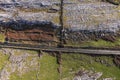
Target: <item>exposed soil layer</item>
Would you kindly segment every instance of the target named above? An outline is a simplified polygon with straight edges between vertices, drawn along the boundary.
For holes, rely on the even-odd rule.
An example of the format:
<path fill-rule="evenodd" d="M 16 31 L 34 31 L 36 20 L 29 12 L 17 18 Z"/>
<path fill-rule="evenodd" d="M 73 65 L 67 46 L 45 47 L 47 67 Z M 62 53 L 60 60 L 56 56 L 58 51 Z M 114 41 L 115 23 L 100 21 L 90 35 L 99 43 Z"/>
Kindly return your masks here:
<path fill-rule="evenodd" d="M 56 34 L 56 26 L 54 25 L 50 22 L 46 22 L 32 21 L 33 22 L 22 20 L 24 21 L 19 21 L 20 20 L 16 21 L 13 21 L 4 23 L 3 21 L 1 24 L 1 33 L 2 31 L 4 35 L 5 33 L 6 38 L 5 41 L 12 42 L 19 42 L 17 43 L 21 42 L 25 42 L 24 41 L 28 42 L 32 42 L 33 44 L 36 43 L 43 43 L 41 42 L 48 43 L 56 43 L 57 41 L 57 37 L 55 36 Z"/>
<path fill-rule="evenodd" d="M 34 41 L 54 41 L 54 33 L 52 32 L 46 32 L 41 30 L 35 29 L 34 30 L 30 30 L 20 31 L 7 31 L 6 35 L 8 39 L 9 40 L 13 40 L 11 39 L 16 40 L 20 41 L 18 40 L 24 40 L 31 41 L 29 40 Z"/>

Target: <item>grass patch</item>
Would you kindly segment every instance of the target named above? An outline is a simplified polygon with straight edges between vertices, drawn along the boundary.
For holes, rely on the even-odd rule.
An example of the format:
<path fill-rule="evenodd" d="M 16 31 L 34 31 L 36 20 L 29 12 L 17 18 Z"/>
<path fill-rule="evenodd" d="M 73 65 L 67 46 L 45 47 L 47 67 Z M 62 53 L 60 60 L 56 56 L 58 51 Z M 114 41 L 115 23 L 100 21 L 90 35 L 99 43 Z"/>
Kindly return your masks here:
<path fill-rule="evenodd" d="M 10 80 L 21 80 L 21 77 L 16 73 L 12 73 L 10 76 Z"/>
<path fill-rule="evenodd" d="M 28 12 L 47 12 L 48 10 L 48 8 L 44 8 L 38 9 L 33 8 L 29 9 L 25 8 L 19 8 L 19 11 Z"/>
<path fill-rule="evenodd" d="M 120 39 L 118 39 L 114 42 L 113 42 L 102 40 L 101 39 L 97 41 L 87 41 L 79 43 L 75 42 L 69 42 L 64 46 L 68 46 L 79 47 L 119 47 L 120 45 Z"/>
<path fill-rule="evenodd" d="M 56 62 L 56 58 L 52 56 L 48 55 L 50 54 L 44 53 L 41 59 L 40 60 L 40 71 L 39 80 L 59 80 L 59 75 L 57 70 L 58 66 L 58 64 Z"/>
<path fill-rule="evenodd" d="M 36 73 L 37 75 L 36 71 L 29 71 L 31 72 L 27 72 L 26 74 L 20 76 L 18 73 L 19 72 L 15 72 L 11 74 L 10 79 L 11 80 L 37 80 Z"/>
<path fill-rule="evenodd" d="M 34 50 L 26 50 L 24 51 L 30 54 L 38 54 L 38 52 Z"/>
<path fill-rule="evenodd" d="M 21 80 L 37 80 L 37 73 L 34 69 L 34 71 L 31 71 L 23 75 L 22 74 Z M 15 78 L 15 80 L 16 80 L 16 79 Z"/>
<path fill-rule="evenodd" d="M 113 47 L 117 44 L 115 43 L 103 40 L 99 40 L 97 41 L 92 41 L 88 42 L 88 46 L 99 47 Z"/>
<path fill-rule="evenodd" d="M 114 65 L 113 60 L 114 59 L 110 56 L 97 56 L 93 57 L 88 55 L 78 54 L 68 54 L 70 55 L 66 54 L 63 54 L 62 57 L 63 60 L 62 65 L 63 66 L 62 69 L 63 70 L 62 73 L 62 78 L 65 78 L 70 77 L 70 80 L 72 80 L 72 77 L 73 79 L 75 73 L 82 69 L 90 70 L 99 72 L 103 72 L 103 76 L 101 76 L 105 78 L 109 77 L 116 78 L 116 80 L 119 80 L 120 78 L 120 69 Z M 99 62 L 97 62 L 94 60 L 99 59 L 105 62 L 106 61 L 107 63 L 105 64 L 104 62 L 103 64 Z M 107 64 L 111 65 L 109 66 L 105 65 Z"/>
<path fill-rule="evenodd" d="M 51 20 L 55 23 L 60 23 L 59 17 L 55 17 Z"/>
<path fill-rule="evenodd" d="M 0 34 L 0 42 L 4 42 L 5 40 L 5 35 L 4 34 Z"/>
<path fill-rule="evenodd" d="M 59 80 L 59 74 L 57 70 L 58 66 L 58 64 L 56 62 L 56 58 L 52 56 L 48 55 L 50 54 L 44 53 L 43 55 L 39 60 L 39 66 L 36 67 L 37 70 L 33 69 L 35 70 L 32 70 L 32 67 L 28 65 L 30 69 L 30 71 L 26 71 L 28 72 L 21 74 L 23 75 L 19 75 L 19 71 L 18 73 L 17 71 L 11 74 L 10 79 L 11 80 Z"/>
<path fill-rule="evenodd" d="M 0 70 L 4 67 L 8 60 L 8 57 L 10 56 L 6 55 L 2 54 L 4 53 L 0 53 Z"/>

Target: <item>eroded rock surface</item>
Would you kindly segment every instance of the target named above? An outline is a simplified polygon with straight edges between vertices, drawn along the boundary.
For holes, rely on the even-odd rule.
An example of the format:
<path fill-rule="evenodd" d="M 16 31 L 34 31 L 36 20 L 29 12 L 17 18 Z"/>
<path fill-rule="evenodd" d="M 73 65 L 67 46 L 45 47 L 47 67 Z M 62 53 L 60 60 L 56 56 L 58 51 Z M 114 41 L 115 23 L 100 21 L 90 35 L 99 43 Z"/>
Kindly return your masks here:
<path fill-rule="evenodd" d="M 120 22 L 120 6 L 118 5 L 116 5 L 106 2 L 106 0 L 64 0 L 63 13 L 64 31 L 65 35 L 64 35 L 66 40 L 70 40 L 73 42 L 78 42 L 87 40 L 91 40 L 102 39 L 107 40 L 113 42 L 116 40 L 115 36 L 119 36 Z M 19 23 L 19 20 L 27 21 L 30 26 L 33 25 L 30 23 L 38 23 L 33 21 L 46 22 L 51 22 L 56 25 L 59 26 L 60 26 L 59 21 L 60 23 L 59 19 L 60 13 L 59 15 L 60 9 L 60 5 L 59 7 L 60 1 L 61 0 L 0 0 L 0 21 L 5 22 L 9 22 L 13 20 L 13 22 Z M 4 49 L 0 50 L 2 55 L 7 55 L 7 61 L 3 61 L 4 67 L 0 67 L 0 80 L 10 80 L 10 78 L 12 74 L 16 74 L 16 72 L 16 70 L 18 75 L 20 76 L 24 73 L 35 70 L 37 71 L 39 66 L 38 58 L 40 58 L 35 54 L 31 54 L 28 52 L 20 50 L 8 49 Z M 101 77 L 102 73 L 95 73 L 85 72 L 85 73 L 81 75 L 77 75 L 75 78 L 75 80 L 93 80 L 97 79 Z M 111 78 L 106 78 L 103 80 L 114 80 Z M 46 66 L 48 64 L 47 62 Z M 49 63 L 52 64 L 54 63 Z"/>
<path fill-rule="evenodd" d="M 7 21 L 11 19 L 17 20 L 22 19 L 28 20 L 33 21 L 31 20 L 45 21 L 49 21 L 53 22 L 58 25 L 59 25 L 59 6 L 57 4 L 61 3 L 60 2 L 59 0 L 43 0 L 45 1 L 41 0 L 1 0 L 0 9 L 1 7 L 0 11 L 1 9 L 0 16 L 1 16 L 0 20 Z"/>
<path fill-rule="evenodd" d="M 99 80 L 103 74 L 102 72 L 95 72 L 97 73 L 90 71 L 85 70 L 87 71 L 81 71 L 83 70 L 79 71 L 76 75 L 73 80 Z M 116 80 L 112 78 L 103 78 L 105 79 L 100 79 L 103 80 Z"/>
<path fill-rule="evenodd" d="M 64 0 L 63 4 L 63 19 L 64 27 L 65 39 L 68 40 L 79 42 L 80 41 L 87 40 L 91 40 L 91 37 L 94 41 L 94 39 L 98 38 L 106 40 L 114 41 L 114 38 L 111 38 L 111 36 L 116 36 L 116 32 L 118 32 L 120 27 L 120 16 L 119 11 L 120 13 L 120 9 L 119 5 L 117 5 L 110 3 L 110 1 L 115 2 L 115 0 L 108 0 L 108 2 L 105 0 Z M 6 22 L 8 22 L 12 20 L 16 21 L 21 20 L 36 21 L 46 21 L 51 22 L 56 25 L 59 26 L 61 25 L 60 22 L 60 0 L 36 0 L 38 1 L 34 0 L 1 0 L 0 8 L 0 20 Z M 111 35 L 110 38 L 107 36 Z"/>
<path fill-rule="evenodd" d="M 64 18 L 63 16 L 65 30 L 65 35 L 66 39 L 80 42 L 79 41 L 89 40 L 93 39 L 93 40 L 98 38 L 101 39 L 107 38 L 108 40 L 113 41 L 110 37 L 110 39 L 107 37 L 105 36 L 116 36 L 116 32 L 118 32 L 120 28 L 120 19 L 119 10 L 120 10 L 118 5 L 115 5 L 108 2 L 93 0 L 94 1 L 88 0 L 74 0 L 76 1 L 66 0 L 68 1 L 64 1 L 65 5 L 64 6 Z M 68 4 L 69 1 L 72 3 L 70 4 Z"/>
<path fill-rule="evenodd" d="M 13 73 L 17 72 L 19 72 L 15 74 L 18 74 L 20 76 L 26 73 L 29 73 L 31 71 L 38 70 L 39 68 L 39 64 L 38 66 L 39 62 L 38 60 L 39 58 L 37 54 L 31 54 L 28 52 L 19 50 L 7 49 L 4 49 L 0 50 L 2 53 L 2 54 L 10 56 L 8 57 L 8 61 L 5 63 L 3 68 L 2 69 L 1 71 L 0 69 L 0 80 L 10 80 L 10 77 Z"/>

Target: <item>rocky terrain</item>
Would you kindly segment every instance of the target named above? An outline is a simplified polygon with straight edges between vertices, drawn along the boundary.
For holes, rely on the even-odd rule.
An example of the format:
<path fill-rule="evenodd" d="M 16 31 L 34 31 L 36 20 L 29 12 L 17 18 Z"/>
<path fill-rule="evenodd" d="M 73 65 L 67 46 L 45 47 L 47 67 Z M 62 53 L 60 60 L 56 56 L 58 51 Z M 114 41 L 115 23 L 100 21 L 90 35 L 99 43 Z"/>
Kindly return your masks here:
<path fill-rule="evenodd" d="M 113 62 L 113 57 L 111 56 L 94 56 L 79 54 L 62 54 L 61 57 L 62 58 L 61 65 L 60 73 L 58 70 L 59 70 L 59 64 L 56 62 L 58 61 L 57 54 L 55 53 L 49 53 L 36 51 L 28 50 L 10 49 L 5 48 L 1 48 L 0 51 L 0 56 L 1 60 L 0 67 L 0 80 L 49 80 L 71 80 L 119 80 L 120 78 L 120 72 L 119 74 L 120 69 L 118 67 L 117 68 Z"/>
<path fill-rule="evenodd" d="M 102 73 L 101 72 L 95 73 L 91 71 L 79 71 L 76 75 L 73 80 L 95 80 L 96 78 L 96 80 L 100 78 L 102 75 Z M 102 80 L 113 80 L 115 79 L 109 78 L 105 78 Z"/>
<path fill-rule="evenodd" d="M 0 52 L 0 56 L 1 60 L 0 65 L 0 80 L 47 80 L 47 78 L 51 78 L 51 80 L 55 80 L 54 79 L 58 80 L 57 65 L 58 64 L 55 64 L 56 59 L 53 57 L 51 57 L 46 54 L 42 55 L 42 57 L 38 56 L 38 52 L 36 51 L 23 50 L 7 49 L 1 49 Z M 43 75 L 47 75 L 51 75 L 47 77 L 45 76 Z M 51 74 L 50 74 L 51 72 L 52 71 L 55 73 Z M 50 73 L 45 73 L 46 71 L 50 72 Z M 49 62 L 46 62 L 47 61 Z M 46 69 L 47 68 L 49 69 Z"/>
<path fill-rule="evenodd" d="M 110 38 L 113 36 L 118 36 L 119 38 L 119 34 L 116 33 L 119 32 L 119 28 L 120 24 L 119 19 L 120 19 L 119 10 L 119 6 L 117 5 L 111 4 L 107 2 L 96 1 L 92 1 L 88 2 L 86 0 L 84 1 L 81 0 L 77 1 L 78 0 L 72 2 L 75 2 L 72 4 L 66 4 L 64 7 L 64 23 L 65 29 L 67 28 L 66 32 L 65 30 L 66 36 L 65 34 L 66 39 L 80 42 L 80 41 L 89 40 L 104 39 L 106 38 L 111 41 L 113 40 L 114 42 L 114 38 Z M 71 34 L 72 33 L 74 34 Z"/>
<path fill-rule="evenodd" d="M 119 22 L 120 17 L 119 10 L 119 5 L 112 4 L 111 2 L 118 2 L 120 1 L 108 0 L 108 2 L 104 0 L 64 0 L 63 3 L 63 22 L 64 30 L 63 30 L 65 42 L 66 43 L 69 45 L 69 42 L 76 42 L 80 43 L 81 41 L 90 40 L 97 40 L 102 39 L 108 41 L 114 42 L 116 39 L 114 38 L 119 38 L 119 26 L 120 20 Z M 3 22 L 8 22 L 12 20 L 18 22 L 16 21 L 21 20 L 26 21 L 24 20 L 31 21 L 36 21 L 47 22 L 51 22 L 55 25 L 58 26 L 62 25 L 60 23 L 60 0 L 49 0 L 51 1 L 46 0 L 42 1 L 42 0 L 37 1 L 35 0 L 30 1 L 28 0 L 27 1 L 21 0 L 1 0 L 0 11 L 0 20 Z"/>
<path fill-rule="evenodd" d="M 11 19 L 16 20 L 23 19 L 33 21 L 31 20 L 46 21 L 52 21 L 56 24 L 58 25 L 59 24 L 58 18 L 59 20 L 59 16 L 58 9 L 59 11 L 59 6 L 55 5 L 61 3 L 57 0 L 50 0 L 52 1 L 44 0 L 45 1 L 41 0 L 26 0 L 28 1 L 24 0 L 17 0 L 19 1 L 13 0 L 1 0 L 1 4 L 0 6 L 1 10 L 0 15 L 1 16 L 0 20 L 5 21 L 7 20 L 8 21 Z M 54 22 L 54 21 L 58 21 L 58 22 Z"/>
<path fill-rule="evenodd" d="M 0 80 L 10 80 L 11 73 L 12 75 L 14 73 L 19 75 L 23 75 L 22 74 L 33 70 L 37 70 L 35 69 L 39 68 L 38 65 L 38 58 L 36 54 L 31 54 L 33 55 L 26 53 L 23 52 L 22 54 L 20 50 L 16 50 L 6 49 L 2 49 L 1 51 L 2 55 L 4 55 L 9 56 L 6 58 L 9 58 L 5 61 L 1 61 L 2 64 L 3 62 L 4 66 L 0 72 Z M 16 71 L 19 73 L 15 73 Z M 28 60 L 26 59 L 29 58 Z M 29 67 L 30 66 L 32 67 Z"/>
<path fill-rule="evenodd" d="M 0 48 L 0 80 L 119 80 L 120 78 L 120 68 L 119 70 L 120 65 L 119 60 L 120 60 L 119 56 L 116 57 L 112 55 L 108 56 L 98 55 L 94 55 L 72 54 L 66 54 L 58 55 L 54 52 L 52 53 L 48 52 L 48 53 L 44 52 L 28 50 L 11 49 L 5 48 Z M 62 31 L 64 34 L 64 45 L 66 46 L 89 47 L 93 46 L 94 47 L 118 47 L 119 49 L 120 43 L 120 29 L 120 11 L 119 0 L 64 0 L 63 11 L 63 27 L 64 27 Z M 44 36 L 50 34 L 46 32 L 51 28 L 56 29 L 58 29 L 58 32 L 56 32 L 57 37 L 58 36 L 60 25 L 61 27 L 60 20 L 60 0 L 0 0 L 0 29 L 1 27 L 8 28 L 18 31 L 19 32 L 13 35 L 21 34 L 20 33 L 20 31 L 26 29 L 33 27 L 31 28 L 36 28 L 36 26 L 43 28 L 46 33 Z M 2 33 L 0 33 L 0 39 L 3 39 Z M 45 27 L 45 25 L 47 25 L 52 28 Z M 19 37 L 12 36 L 12 37 L 17 38 Z"/>

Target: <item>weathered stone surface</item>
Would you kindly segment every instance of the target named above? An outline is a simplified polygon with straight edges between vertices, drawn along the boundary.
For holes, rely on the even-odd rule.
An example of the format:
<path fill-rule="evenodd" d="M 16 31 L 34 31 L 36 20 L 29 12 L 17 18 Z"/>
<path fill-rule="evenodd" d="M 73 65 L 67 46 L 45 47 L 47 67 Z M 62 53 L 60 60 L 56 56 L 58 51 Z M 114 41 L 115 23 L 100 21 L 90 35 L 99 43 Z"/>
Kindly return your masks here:
<path fill-rule="evenodd" d="M 103 80 L 115 80 L 115 78 L 107 78 L 99 79 L 102 77 L 103 73 L 99 72 L 93 73 L 95 72 L 89 71 L 81 71 L 83 70 L 79 71 L 76 75 L 73 80 L 100 80 L 98 79 Z"/>
<path fill-rule="evenodd" d="M 105 2 L 101 2 L 101 0 L 69 0 L 64 0 L 63 19 L 65 31 L 65 35 L 64 35 L 66 40 L 70 40 L 73 42 L 79 41 L 90 40 L 102 39 L 113 42 L 115 41 L 116 33 L 116 31 L 119 31 L 120 25 L 120 13 L 119 15 L 120 10 L 119 6 L 115 5 Z M 11 21 L 20 23 L 19 20 L 23 20 L 22 24 L 23 23 L 27 23 L 23 21 L 25 21 L 30 22 L 28 26 L 33 24 L 30 23 L 38 23 L 33 21 L 39 21 L 43 23 L 46 22 L 51 22 L 54 24 L 59 26 L 59 19 L 60 13 L 59 15 L 60 8 L 59 3 L 60 5 L 60 0 L 0 0 L 0 21 L 7 22 Z M 4 55 L 8 55 L 9 57 L 8 61 L 0 72 L 0 80 L 8 80 L 10 79 L 10 75 L 16 71 L 20 72 L 19 73 L 19 75 L 22 75 L 22 73 L 27 73 L 28 71 L 35 70 L 38 68 L 38 56 L 34 54 L 29 54 L 29 52 L 21 52 L 21 50 L 3 49 L 1 50 L 0 50 Z M 78 74 L 74 79 L 75 80 L 95 80 L 100 78 L 102 74 L 103 73 L 96 73 L 85 71 L 86 72 L 82 72 L 82 74 Z M 106 78 L 102 80 L 114 80 L 111 78 Z M 104 64 L 104 61 L 99 61 L 103 64 Z M 104 0 L 102 0 L 102 1 L 106 1 Z"/>
<path fill-rule="evenodd" d="M 39 68 L 38 65 L 39 62 L 38 61 L 39 58 L 37 54 L 31 54 L 28 52 L 19 50 L 9 49 L 4 49 L 0 50 L 3 51 L 3 54 L 9 55 L 9 61 L 8 59 L 9 63 L 8 61 L 2 70 L 0 70 L 0 80 L 10 80 L 10 78 L 11 74 L 12 74 L 17 71 L 19 74 L 20 75 L 21 75 L 28 72 L 33 70 L 37 70 Z"/>
<path fill-rule="evenodd" d="M 28 20 L 33 21 L 31 20 L 46 21 L 50 21 L 54 23 L 55 24 L 59 25 L 59 7 L 60 6 L 56 5 L 60 3 L 60 0 L 43 0 L 45 1 L 41 0 L 1 0 L 0 9 L 1 7 L 0 17 L 1 15 L 0 20 L 7 21 L 11 19 L 17 20 L 21 19 Z"/>
<path fill-rule="evenodd" d="M 75 80 L 98 80 L 102 75 L 102 73 L 101 72 L 95 73 L 94 73 L 91 71 L 79 71 L 74 79 Z"/>
<path fill-rule="evenodd" d="M 64 16 L 63 18 L 65 31 L 65 39 L 67 40 L 71 40 L 73 42 L 77 42 L 87 40 L 93 40 L 102 39 L 107 41 L 111 41 L 111 42 L 115 41 L 116 32 L 119 31 L 120 27 L 119 28 L 120 24 L 119 6 L 106 2 L 99 0 L 100 1 L 96 0 L 78 0 L 73 1 L 71 0 L 66 0 L 68 1 L 64 1 Z M 71 2 L 71 4 L 69 3 L 67 2 Z"/>
<path fill-rule="evenodd" d="M 119 6 L 106 2 L 106 0 L 64 0 L 63 11 L 63 20 L 65 31 L 65 39 L 67 39 L 75 41 L 88 40 L 92 40 L 90 39 L 96 40 L 96 38 L 99 38 L 104 39 L 109 41 L 109 40 L 113 42 L 115 40 L 114 37 L 116 34 L 112 34 L 119 30 L 120 26 L 120 13 L 119 15 L 120 10 Z M 1 0 L 1 4 L 0 6 L 1 10 L 0 15 L 1 16 L 0 19 L 2 21 L 7 22 L 11 20 L 17 21 L 17 20 L 38 21 L 49 21 L 58 26 L 60 26 L 60 19 L 59 21 L 60 13 L 60 0 L 31 0 Z M 110 37 L 108 37 L 109 35 L 110 35 Z"/>
<path fill-rule="evenodd" d="M 108 78 L 106 78 L 104 79 L 102 80 L 114 80 L 116 79 Z"/>
<path fill-rule="evenodd" d="M 65 27 L 69 27 L 74 30 L 79 30 L 77 29 L 84 30 L 108 30 L 113 31 L 117 29 L 118 29 L 119 23 L 119 18 L 120 20 L 119 14 L 119 10 L 117 10 L 117 6 L 115 6 L 115 5 L 103 2 L 94 2 L 96 3 L 91 2 L 87 3 L 88 2 L 84 3 L 80 1 L 79 2 L 72 4 L 66 4 L 64 7 L 64 18 L 67 18 L 64 21 Z"/>

